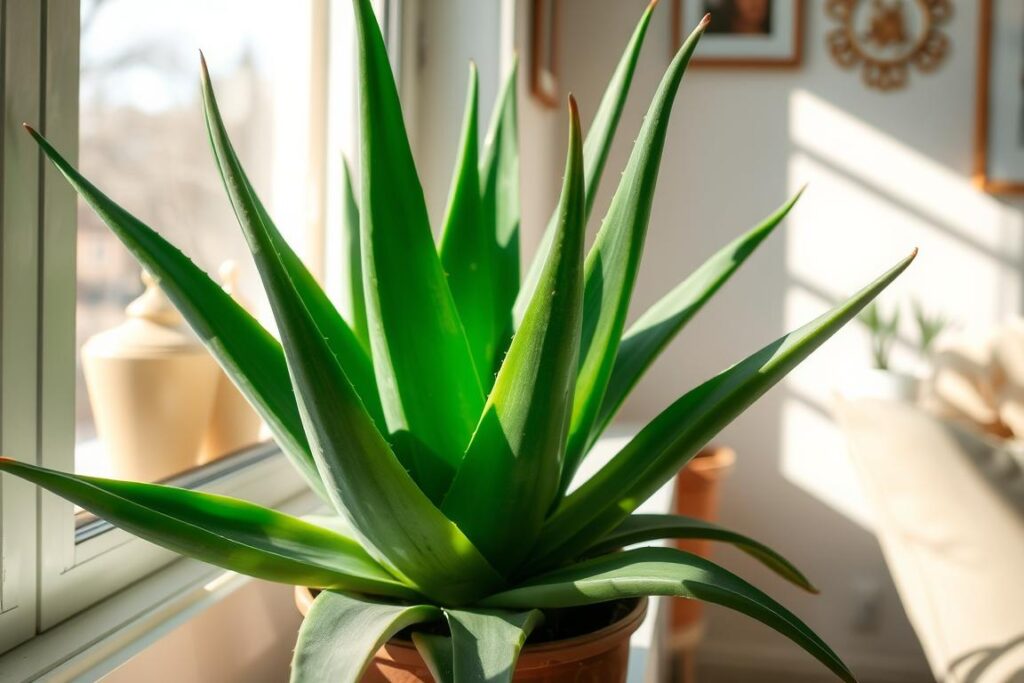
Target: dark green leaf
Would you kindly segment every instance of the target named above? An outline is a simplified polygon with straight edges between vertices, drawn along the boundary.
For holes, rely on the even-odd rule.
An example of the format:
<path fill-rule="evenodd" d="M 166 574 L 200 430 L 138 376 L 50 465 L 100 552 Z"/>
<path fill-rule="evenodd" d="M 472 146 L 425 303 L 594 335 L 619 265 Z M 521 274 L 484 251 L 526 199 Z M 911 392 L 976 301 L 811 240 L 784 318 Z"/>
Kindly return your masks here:
<path fill-rule="evenodd" d="M 697 599 L 731 608 L 759 621 L 792 640 L 845 681 L 854 682 L 854 676 L 834 652 L 798 618 L 760 590 L 711 562 L 692 554 L 669 548 L 642 548 L 607 555 L 551 572 L 481 601 L 482 605 L 509 609 L 570 607 L 625 598 L 658 595 Z"/>
<path fill-rule="evenodd" d="M 366 548 L 391 571 L 433 599 L 460 603 L 501 580 L 474 547 L 419 489 L 378 430 L 345 371 L 294 286 L 279 246 L 232 150 L 208 81 L 204 79 L 204 96 L 211 139 L 228 190 L 260 272 L 280 333 L 300 412 L 314 458 L 332 503 L 360 534 Z"/>
<path fill-rule="evenodd" d="M 496 250 L 494 226 L 482 220 L 477 144 L 477 72 L 475 64 L 471 66 L 460 153 L 452 183 L 440 247 L 440 257 L 473 357 L 476 369 L 481 378 L 491 375 L 498 337 L 505 329 L 505 320 L 497 303 L 499 282 L 495 268 Z"/>
<path fill-rule="evenodd" d="M 442 505 L 443 512 L 461 528 L 500 572 L 513 569 L 528 553 L 557 494 L 563 448 L 578 355 L 582 298 L 583 184 L 581 140 L 576 102 L 570 98 L 569 149 L 559 214 L 559 230 L 535 296 L 505 358 L 466 456 Z"/>
<path fill-rule="evenodd" d="M 706 26 L 705 19 L 684 43 L 666 72 L 647 114 L 629 160 L 602 226 L 587 257 L 585 269 L 583 328 L 580 365 L 562 477 L 562 491 L 567 488 L 583 456 L 604 397 L 621 336 L 641 258 L 672 106 L 687 64 Z"/>
<path fill-rule="evenodd" d="M 452 641 L 450 637 L 446 636 L 413 632 L 411 636 L 414 644 L 436 683 L 455 683 Z"/>
<path fill-rule="evenodd" d="M 291 683 L 358 683 L 376 652 L 394 635 L 408 626 L 440 619 L 442 615 L 438 608 L 426 605 L 399 605 L 383 603 L 331 591 L 323 591 L 316 598 L 300 629 L 292 664 Z"/>
<path fill-rule="evenodd" d="M 236 499 L 166 486 L 71 475 L 0 458 L 0 470 L 37 484 L 133 534 L 171 550 L 233 571 L 268 580 L 314 587 L 331 587 L 399 598 L 416 598 L 416 592 L 387 572 L 354 541 L 328 530 L 278 512 Z"/>
<path fill-rule="evenodd" d="M 162 288 L 240 390 L 264 419 L 280 446 L 314 490 L 325 495 L 300 419 L 281 346 L 252 316 L 234 301 L 223 289 L 176 248 L 105 195 L 77 172 L 41 135 L 28 128 L 41 149 L 72 186 L 131 252 L 160 282 Z"/>
<path fill-rule="evenodd" d="M 411 454 L 402 461 L 410 464 L 415 480 L 434 502 L 445 493 L 468 445 L 483 408 L 484 397 L 466 338 L 432 239 L 423 194 L 409 146 L 389 58 L 369 0 L 354 0 L 359 49 L 362 180 L 361 222 L 364 274 L 372 354 L 388 427 L 397 450 Z"/>
<path fill-rule="evenodd" d="M 605 91 L 584 143 L 584 159 L 586 196 L 585 205 L 585 222 L 589 219 L 597 194 L 599 185 L 627 97 L 642 46 L 657 0 L 650 2 L 637 25 Z M 556 232 L 557 212 L 551 218 L 515 302 L 514 318 L 516 326 L 520 322 L 535 289 Z"/>
<path fill-rule="evenodd" d="M 571 558 L 620 524 L 640 504 L 669 479 L 718 432 L 746 409 L 851 319 L 901 273 L 912 262 L 917 250 L 849 299 L 803 327 L 782 337 L 751 356 L 685 394 L 651 422 L 604 467 L 593 477 L 567 497 L 547 522 L 534 554 L 536 558 Z"/>
<path fill-rule="evenodd" d="M 462 682 L 485 681 L 489 683 L 511 683 L 520 651 L 532 630 L 543 621 L 543 614 L 538 610 L 533 609 L 523 612 L 513 612 L 498 610 L 445 610 L 451 631 L 451 641 L 454 663 L 454 680 Z"/>
<path fill-rule="evenodd" d="M 748 537 L 703 520 L 677 515 L 633 514 L 589 549 L 587 553 L 593 555 L 606 553 L 631 545 L 652 540 L 669 538 L 682 539 L 700 539 L 728 543 L 751 556 L 786 580 L 811 593 L 819 592 L 798 569 L 774 550 Z"/>
<path fill-rule="evenodd" d="M 785 217 L 802 194 L 802 190 L 760 224 L 721 249 L 675 288 L 645 312 L 623 335 L 616 357 L 598 418 L 591 430 L 584 454 L 601 434 L 630 392 L 652 363 L 675 336 L 727 281 Z"/>

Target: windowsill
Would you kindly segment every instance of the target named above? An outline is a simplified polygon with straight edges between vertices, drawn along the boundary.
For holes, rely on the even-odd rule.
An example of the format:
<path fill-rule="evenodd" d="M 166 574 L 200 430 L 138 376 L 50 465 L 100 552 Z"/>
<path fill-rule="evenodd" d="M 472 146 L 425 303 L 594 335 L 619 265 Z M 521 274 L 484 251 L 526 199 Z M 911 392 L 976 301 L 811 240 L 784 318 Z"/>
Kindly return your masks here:
<path fill-rule="evenodd" d="M 247 583 L 249 578 L 190 559 L 182 558 L 8 652 L 0 657 L 0 683 L 19 683 L 26 680 L 97 680 L 175 628 L 219 602 Z M 652 597 L 646 619 L 631 639 L 631 658 L 628 683 L 659 680 L 664 652 L 663 635 L 669 600 Z M 635 430 L 617 427 L 600 441 L 582 466 L 578 478 L 589 478 L 628 440 Z M 638 511 L 650 513 L 665 513 L 671 511 L 674 485 L 670 482 L 651 497 Z M 299 515 L 313 512 L 321 504 L 313 493 L 305 492 L 276 507 L 291 514 Z"/>
<path fill-rule="evenodd" d="M 96 680 L 175 628 L 226 597 L 245 584 L 249 578 L 194 560 L 182 558 L 6 653 L 0 657 L 0 683 L 18 683 L 43 677 L 47 680 Z M 276 508 L 294 515 L 308 514 L 320 504 L 315 494 L 306 491 Z"/>

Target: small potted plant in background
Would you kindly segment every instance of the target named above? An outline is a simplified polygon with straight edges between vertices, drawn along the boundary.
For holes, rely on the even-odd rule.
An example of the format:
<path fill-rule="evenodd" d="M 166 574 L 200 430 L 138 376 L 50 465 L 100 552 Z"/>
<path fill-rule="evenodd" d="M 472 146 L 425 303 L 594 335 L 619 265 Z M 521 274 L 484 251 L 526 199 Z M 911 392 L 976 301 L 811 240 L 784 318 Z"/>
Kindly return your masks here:
<path fill-rule="evenodd" d="M 852 318 L 910 264 L 913 253 L 840 305 L 686 393 L 648 424 L 597 473 L 568 492 L 578 466 L 654 357 L 768 235 L 796 200 L 727 246 L 629 328 L 625 327 L 673 101 L 707 19 L 683 43 L 654 98 L 597 238 L 584 260 L 584 229 L 654 4 L 644 13 L 584 141 L 575 102 L 569 102 L 569 145 L 560 202 L 534 266 L 521 285 L 518 273 L 518 165 L 514 74 L 503 91 L 482 159 L 476 154 L 476 77 L 471 78 L 465 129 L 441 243 L 434 245 L 385 47 L 369 0 L 354 0 L 359 48 L 362 140 L 360 222 L 365 323 L 345 321 L 281 236 L 255 194 L 230 143 L 205 68 L 202 83 L 210 141 L 228 193 L 257 265 L 280 331 L 280 343 L 188 258 L 90 184 L 40 134 L 32 133 L 47 156 L 153 275 L 265 421 L 280 445 L 337 518 L 308 522 L 235 499 L 159 485 L 76 476 L 3 459 L 0 470 L 27 479 L 154 543 L 234 571 L 308 588 L 310 601 L 292 662 L 294 681 L 424 680 L 455 681 L 565 680 L 566 669 L 599 681 L 624 680 L 629 634 L 642 617 L 646 595 L 669 595 L 721 604 L 755 618 L 787 637 L 844 681 L 854 677 L 833 650 L 791 612 L 757 588 L 709 561 L 671 547 L 630 547 L 663 538 L 704 538 L 735 544 L 803 590 L 815 590 L 804 576 L 776 552 L 735 532 L 676 515 L 634 515 L 637 506 L 678 472 L 711 438 Z"/>
<path fill-rule="evenodd" d="M 893 367 L 893 347 L 899 340 L 901 312 L 897 303 L 886 314 L 884 307 L 876 301 L 865 307 L 858 318 L 868 331 L 873 368 L 859 371 L 851 378 L 841 393 L 847 398 L 878 398 L 913 402 L 917 401 L 922 378 L 929 371 L 935 341 L 948 326 L 950 321 L 940 314 L 929 314 L 917 299 L 911 299 L 910 303 L 915 336 L 909 343 L 913 354 L 910 358 L 908 370 L 898 370 Z"/>

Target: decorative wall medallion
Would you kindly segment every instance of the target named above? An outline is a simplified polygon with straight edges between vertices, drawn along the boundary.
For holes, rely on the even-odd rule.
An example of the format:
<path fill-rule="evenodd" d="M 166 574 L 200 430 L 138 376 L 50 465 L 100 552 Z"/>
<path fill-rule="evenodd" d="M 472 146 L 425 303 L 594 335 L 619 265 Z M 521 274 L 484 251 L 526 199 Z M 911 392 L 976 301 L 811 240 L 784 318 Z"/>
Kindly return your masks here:
<path fill-rule="evenodd" d="M 914 65 L 923 72 L 931 72 L 941 64 L 949 50 L 950 40 L 941 30 L 941 25 L 948 21 L 952 14 L 951 0 L 827 0 L 826 9 L 828 16 L 841 24 L 828 33 L 827 42 L 834 59 L 841 67 L 852 68 L 860 66 L 863 79 L 868 86 L 885 91 L 902 88 L 907 84 L 909 68 Z"/>

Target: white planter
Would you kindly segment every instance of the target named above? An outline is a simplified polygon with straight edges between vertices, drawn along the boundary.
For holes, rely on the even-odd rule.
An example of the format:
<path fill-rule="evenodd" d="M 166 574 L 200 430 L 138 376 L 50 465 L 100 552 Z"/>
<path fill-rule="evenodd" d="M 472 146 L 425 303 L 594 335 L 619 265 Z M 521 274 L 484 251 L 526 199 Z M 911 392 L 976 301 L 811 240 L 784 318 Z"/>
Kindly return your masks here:
<path fill-rule="evenodd" d="M 919 377 L 905 373 L 875 369 L 866 369 L 849 376 L 839 389 L 839 393 L 847 400 L 868 398 L 915 403 L 918 398 L 921 381 Z"/>

